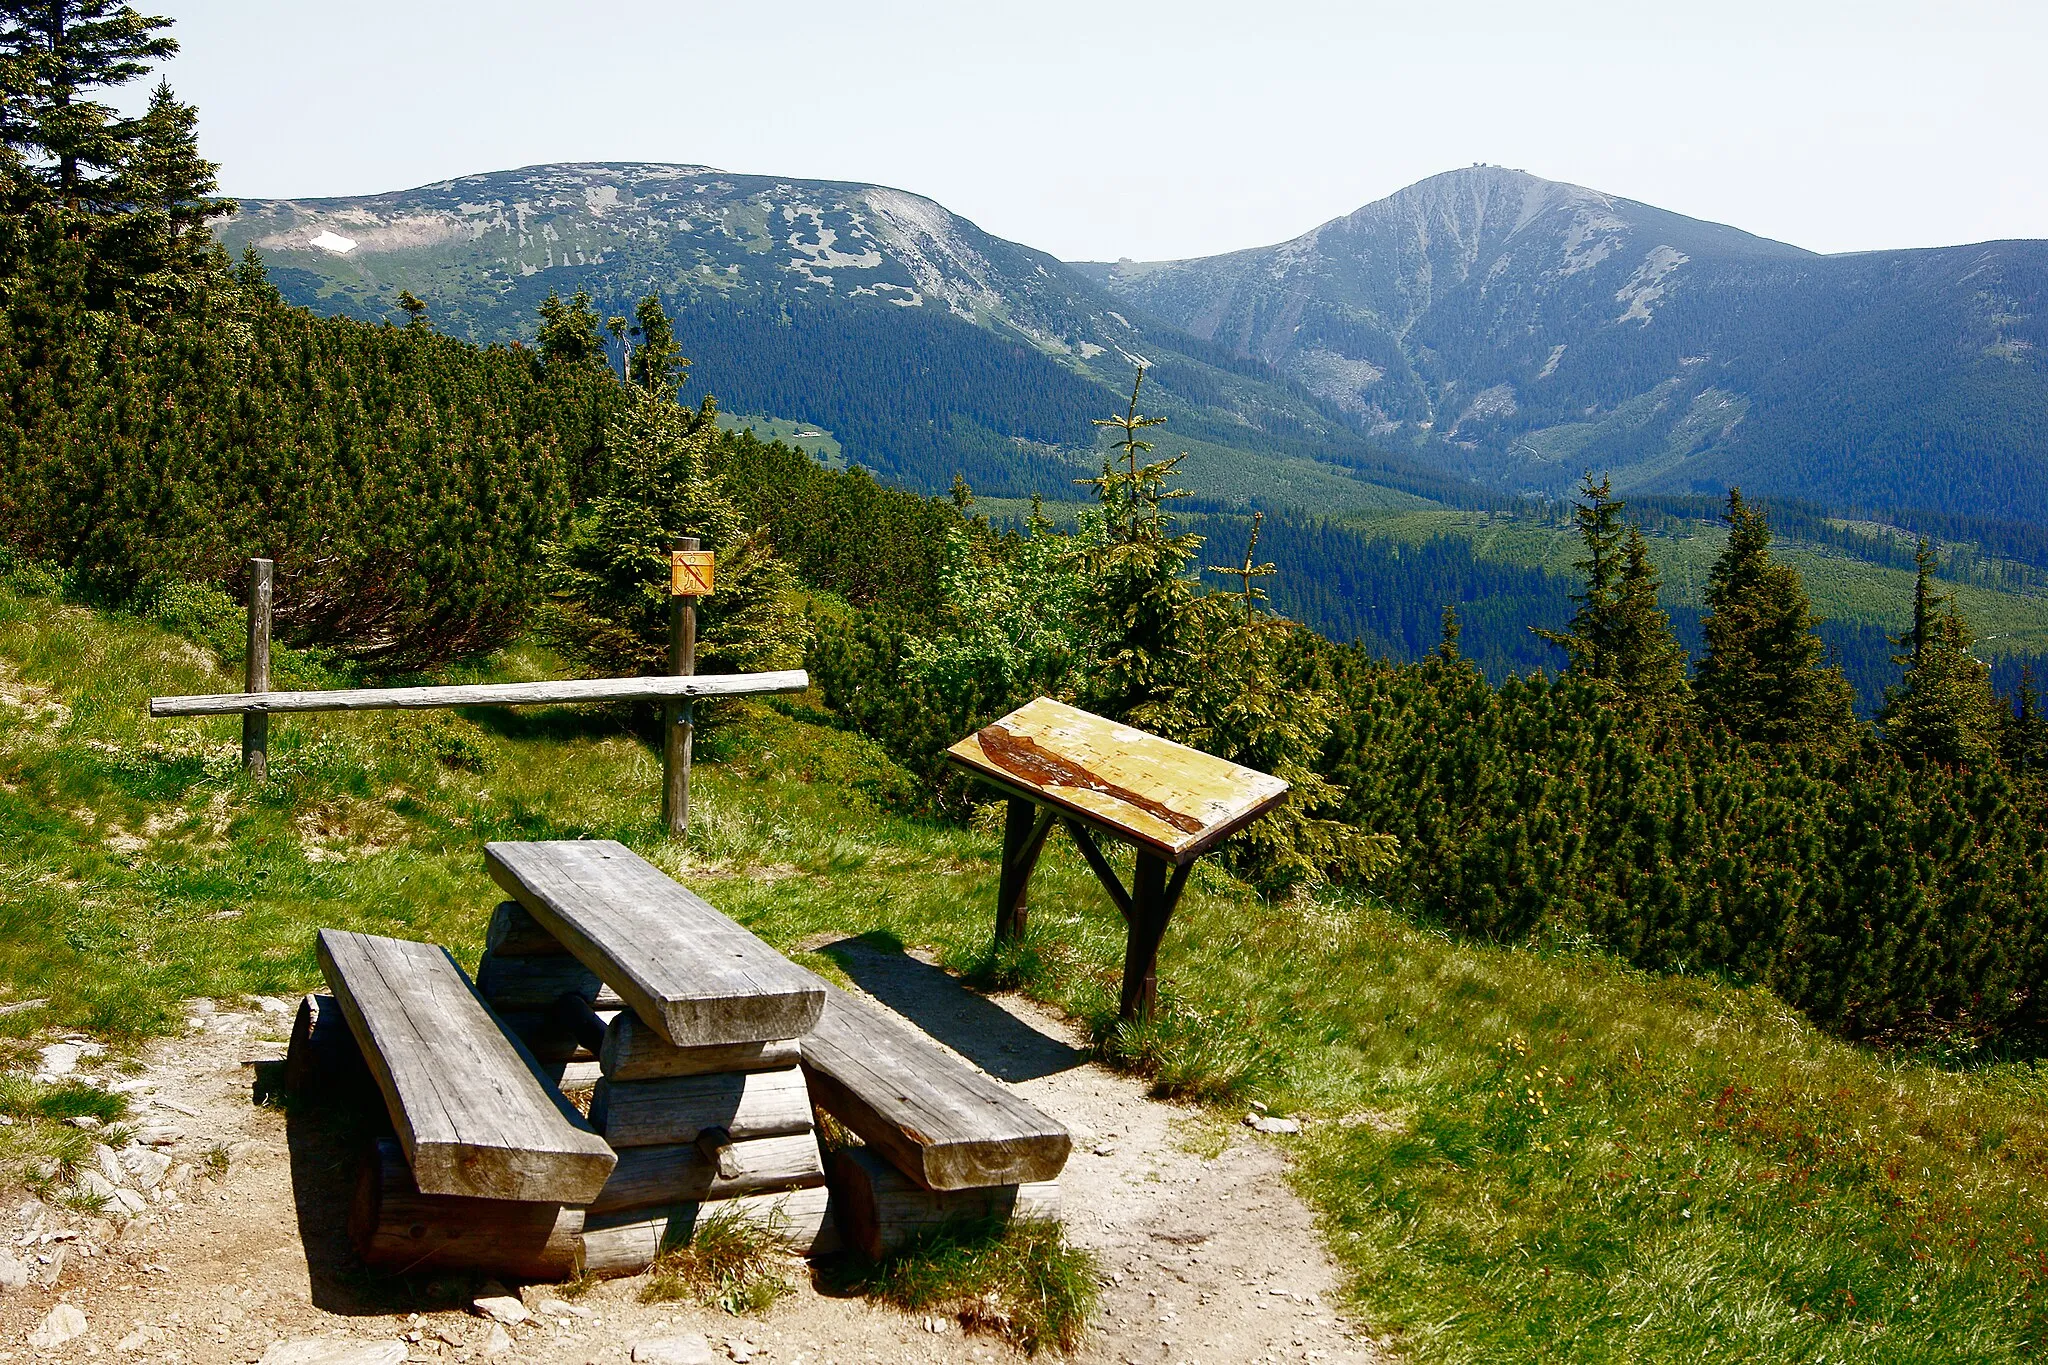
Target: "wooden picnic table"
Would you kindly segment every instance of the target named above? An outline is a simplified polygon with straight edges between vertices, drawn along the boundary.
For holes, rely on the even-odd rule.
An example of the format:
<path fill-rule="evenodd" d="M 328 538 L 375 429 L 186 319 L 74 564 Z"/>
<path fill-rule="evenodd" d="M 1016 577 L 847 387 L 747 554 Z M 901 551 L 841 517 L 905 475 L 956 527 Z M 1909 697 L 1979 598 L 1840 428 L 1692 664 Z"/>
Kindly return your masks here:
<path fill-rule="evenodd" d="M 1063 824 L 1128 925 L 1127 952 L 1119 1010 L 1127 1020 L 1150 1013 L 1157 1003 L 1156 953 L 1195 860 L 1284 800 L 1289 784 L 1278 778 L 1042 696 L 962 740 L 946 751 L 950 761 L 1009 796 L 995 933 L 999 943 L 1021 935 L 1028 925 L 1028 883 L 1055 820 Z M 1126 889 L 1095 838 L 1098 834 L 1133 845 L 1137 853 L 1132 886 Z"/>

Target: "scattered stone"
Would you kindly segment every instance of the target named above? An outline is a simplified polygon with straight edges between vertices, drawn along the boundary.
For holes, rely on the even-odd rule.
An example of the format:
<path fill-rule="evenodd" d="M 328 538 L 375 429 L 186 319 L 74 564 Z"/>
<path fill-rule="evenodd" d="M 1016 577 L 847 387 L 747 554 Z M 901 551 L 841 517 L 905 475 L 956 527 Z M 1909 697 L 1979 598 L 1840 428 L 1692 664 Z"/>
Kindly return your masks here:
<path fill-rule="evenodd" d="M 165 1178 L 166 1188 L 173 1190 L 184 1190 L 189 1188 L 196 1172 L 190 1164 L 179 1162 L 170 1167 Z"/>
<path fill-rule="evenodd" d="M 121 1161 L 119 1153 L 106 1144 L 96 1144 L 93 1149 L 94 1164 L 99 1173 L 116 1186 L 125 1183 L 128 1173 Z"/>
<path fill-rule="evenodd" d="M 949 1330 L 950 1324 L 946 1318 L 935 1316 L 926 1316 L 921 1323 L 925 1331 L 936 1335 L 945 1333 Z"/>
<path fill-rule="evenodd" d="M 84 1131 L 97 1131 L 103 1127 L 102 1121 L 95 1117 L 86 1115 L 72 1117 L 66 1120 L 69 1125 Z"/>
<path fill-rule="evenodd" d="M 495 1322 L 509 1326 L 515 1326 L 530 1321 L 531 1315 L 525 1305 L 517 1297 L 502 1292 L 494 1295 L 488 1294 L 480 1296 L 474 1300 L 471 1306 L 474 1312 Z"/>
<path fill-rule="evenodd" d="M 543 1315 L 556 1318 L 569 1317 L 587 1318 L 591 1316 L 590 1310 L 558 1298 L 548 1297 L 540 1300 L 535 1309 Z"/>
<path fill-rule="evenodd" d="M 707 1338 L 698 1332 L 674 1336 L 644 1340 L 633 1344 L 629 1358 L 637 1365 L 717 1365 Z"/>
<path fill-rule="evenodd" d="M 737 1365 L 748 1365 L 758 1348 L 743 1338 L 727 1337 L 724 1342 L 726 1352 Z"/>
<path fill-rule="evenodd" d="M 1249 1102 L 1252 1109 L 1262 1114 L 1269 1112 L 1268 1107 L 1265 1103 L 1255 1100 Z"/>
<path fill-rule="evenodd" d="M 254 1002 L 260 1011 L 267 1014 L 288 1014 L 293 1012 L 294 1007 L 286 1001 L 276 997 L 264 995 L 254 997 Z"/>
<path fill-rule="evenodd" d="M 126 1336 L 122 1338 L 116 1343 L 114 1348 L 117 1352 L 126 1353 L 138 1352 L 146 1348 L 152 1340 L 152 1332 L 148 1327 L 138 1326 Z"/>
<path fill-rule="evenodd" d="M 18 1291 L 27 1287 L 30 1273 L 28 1267 L 10 1251 L 0 1250 L 0 1292 Z"/>
<path fill-rule="evenodd" d="M 107 1207 L 109 1212 L 131 1218 L 147 1211 L 147 1202 L 139 1193 L 131 1189 L 122 1188 L 116 1190 L 109 1200 Z"/>
<path fill-rule="evenodd" d="M 84 1334 L 88 1329 L 88 1319 L 81 1310 L 67 1303 L 59 1303 L 50 1309 L 40 1325 L 29 1334 L 28 1345 L 41 1350 L 49 1350 L 63 1345 Z"/>
<path fill-rule="evenodd" d="M 152 1095 L 147 1102 L 153 1107 L 165 1109 L 188 1118 L 196 1118 L 200 1117 L 197 1111 L 179 1103 L 159 1096 Z"/>
<path fill-rule="evenodd" d="M 46 997 L 0 1004 L 0 1017 L 7 1016 L 46 1006 L 49 1002 Z"/>
<path fill-rule="evenodd" d="M 176 1125 L 164 1124 L 151 1124 L 138 1128 L 134 1141 L 145 1146 L 156 1147 L 172 1145 L 182 1140 L 184 1136 L 184 1130 Z"/>
<path fill-rule="evenodd" d="M 1301 1130 L 1301 1125 L 1297 1120 L 1286 1118 L 1276 1118 L 1261 1114 L 1252 1113 L 1245 1116 L 1244 1123 L 1256 1131 L 1269 1134 L 1298 1134 Z"/>
<path fill-rule="evenodd" d="M 171 1158 L 149 1148 L 135 1145 L 122 1152 L 121 1163 L 136 1189 L 146 1192 L 156 1189 L 163 1181 L 172 1166 Z"/>
<path fill-rule="evenodd" d="M 442 1342 L 450 1346 L 461 1346 L 465 1344 L 465 1338 L 457 1327 L 453 1325 L 445 1325 L 436 1330 L 435 1336 Z"/>
<path fill-rule="evenodd" d="M 406 1359 L 407 1349 L 402 1341 L 364 1343 L 358 1340 L 320 1338 L 272 1342 L 260 1359 L 257 1365 L 399 1365 Z"/>
<path fill-rule="evenodd" d="M 79 1045 L 68 1043 L 52 1043 L 40 1048 L 41 1065 L 39 1069 L 42 1075 L 56 1077 L 69 1075 L 75 1071 L 79 1061 L 84 1054 Z"/>
<path fill-rule="evenodd" d="M 493 1321 L 478 1350 L 483 1358 L 494 1358 L 511 1350 L 514 1342 L 502 1324 Z"/>
<path fill-rule="evenodd" d="M 78 1187 L 81 1193 L 105 1201 L 111 1201 L 119 1188 L 96 1169 L 83 1172 L 80 1177 Z"/>

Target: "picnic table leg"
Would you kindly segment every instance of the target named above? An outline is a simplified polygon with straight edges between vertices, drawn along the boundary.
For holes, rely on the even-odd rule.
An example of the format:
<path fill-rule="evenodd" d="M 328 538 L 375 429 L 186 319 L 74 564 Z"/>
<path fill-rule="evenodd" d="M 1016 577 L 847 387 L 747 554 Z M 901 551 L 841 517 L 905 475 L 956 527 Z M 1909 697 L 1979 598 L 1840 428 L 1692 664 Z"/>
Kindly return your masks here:
<path fill-rule="evenodd" d="M 1052 809 L 1017 797 L 1007 802 L 999 896 L 994 938 L 999 944 L 1021 937 L 1028 927 L 1028 890 L 1030 878 L 1042 851 L 1053 820 Z"/>
<path fill-rule="evenodd" d="M 1192 863 L 1172 869 L 1170 881 L 1168 864 L 1158 856 L 1141 850 L 1137 853 L 1126 957 L 1120 1003 L 1120 1018 L 1134 1021 L 1151 1014 L 1157 1006 L 1157 953 L 1172 914 L 1186 882 Z"/>

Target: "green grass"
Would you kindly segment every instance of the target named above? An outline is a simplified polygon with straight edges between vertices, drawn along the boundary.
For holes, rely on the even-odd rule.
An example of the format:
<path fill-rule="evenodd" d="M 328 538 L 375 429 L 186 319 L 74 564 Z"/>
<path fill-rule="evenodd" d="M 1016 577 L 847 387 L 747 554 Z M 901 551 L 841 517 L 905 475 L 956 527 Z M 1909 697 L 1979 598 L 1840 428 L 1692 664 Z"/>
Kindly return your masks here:
<path fill-rule="evenodd" d="M 936 1311 L 956 1321 L 964 1330 L 1002 1337 L 1032 1356 L 1047 1348 L 1069 1353 L 1078 1347 L 1099 1300 L 1099 1269 L 1093 1255 L 1067 1241 L 1060 1224 L 993 1222 L 948 1226 L 928 1233 L 905 1251 L 877 1264 L 852 1256 L 838 1266 L 834 1281 L 842 1292 L 853 1291 L 912 1312 Z"/>
<path fill-rule="evenodd" d="M 728 1208 L 694 1225 L 687 1242 L 664 1246 L 651 1268 L 651 1277 L 639 1293 L 642 1303 L 692 1300 L 734 1315 L 759 1315 L 796 1289 L 788 1268 L 792 1257 L 775 1242 L 774 1230 L 749 1221 Z"/>
<path fill-rule="evenodd" d="M 2038 1354 L 2048 1256 L 2048 1079 L 2032 1064 L 1874 1054 L 1825 1038 L 1766 994 L 1699 979 L 1649 977 L 1572 947 L 1506 948 L 1451 939 L 1368 897 L 1269 903 L 1203 864 L 1162 949 L 1163 1008 L 1143 1030 L 1113 1025 L 1122 925 L 1072 847 L 1055 839 L 1034 883 L 1031 937 L 998 958 L 989 950 L 1000 822 L 938 827 L 892 814 L 886 796 L 908 780 L 862 740 L 762 707 L 707 735 L 690 840 L 661 838 L 654 756 L 611 715 L 564 711 L 275 718 L 272 779 L 253 785 L 238 771 L 233 720 L 147 721 L 148 695 L 233 686 L 216 655 L 154 625 L 0 588 L 0 999 L 50 998 L 49 1007 L 0 1017 L 14 1070 L 39 1029 L 83 1026 L 117 1043 L 179 1026 L 182 997 L 291 992 L 314 985 L 313 928 L 335 924 L 439 941 L 473 963 L 495 894 L 480 864 L 486 838 L 622 838 L 786 951 L 829 934 L 929 947 L 956 970 L 1023 988 L 1091 1027 L 1103 1051 L 1150 1076 L 1157 1091 L 1240 1105 L 1253 1098 L 1309 1120 L 1293 1169 L 1348 1277 L 1357 1316 L 1418 1360 L 1980 1361 Z M 24 1134 L 76 1156 L 88 1135 L 41 1114 L 0 1129 L 10 1172 L 28 1163 Z M 479 663 L 460 676 L 538 676 L 560 663 L 525 648 Z M 317 676 L 318 662 L 290 656 L 278 671 Z M 9 1091 L 0 1108 L 44 1105 Z"/>

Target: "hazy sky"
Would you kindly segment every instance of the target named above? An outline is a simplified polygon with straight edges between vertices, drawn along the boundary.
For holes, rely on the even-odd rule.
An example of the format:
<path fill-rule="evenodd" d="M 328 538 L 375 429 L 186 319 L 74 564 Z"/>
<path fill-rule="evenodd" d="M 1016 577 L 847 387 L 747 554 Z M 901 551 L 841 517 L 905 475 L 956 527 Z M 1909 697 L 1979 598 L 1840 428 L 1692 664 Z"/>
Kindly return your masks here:
<path fill-rule="evenodd" d="M 1187 257 L 1282 240 L 1432 173 L 1480 161 L 1509 165 L 1827 251 L 2048 236 L 2048 2 L 1795 0 L 1617 4 L 1585 0 L 1115 3 L 836 0 L 832 3 L 451 3 L 446 0 L 140 0 L 139 9 L 172 17 L 185 50 L 167 69 L 181 96 L 200 106 L 202 141 L 230 193 L 255 197 L 360 194 L 552 160 L 668 160 L 759 173 L 884 183 L 928 195 L 991 231 L 1071 259 Z"/>

